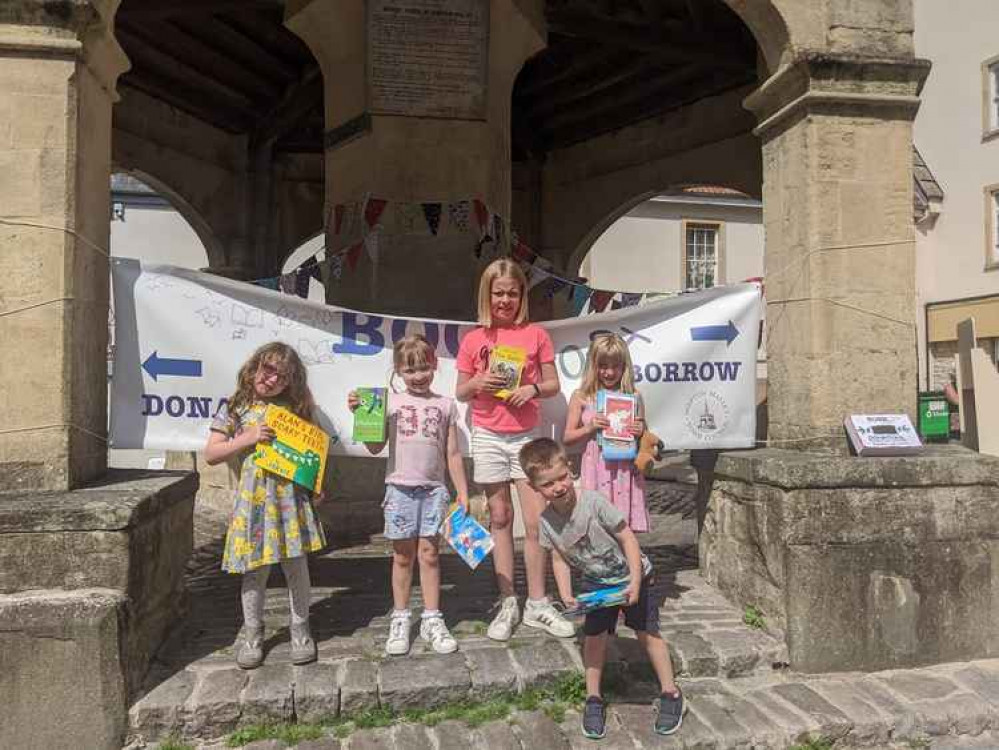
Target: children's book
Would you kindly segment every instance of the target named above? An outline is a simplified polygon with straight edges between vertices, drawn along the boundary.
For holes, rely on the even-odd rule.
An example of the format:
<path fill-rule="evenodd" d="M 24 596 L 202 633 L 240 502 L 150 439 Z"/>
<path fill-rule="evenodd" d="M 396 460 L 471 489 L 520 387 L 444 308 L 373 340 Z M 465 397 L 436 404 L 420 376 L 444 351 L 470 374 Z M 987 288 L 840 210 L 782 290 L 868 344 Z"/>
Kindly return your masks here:
<path fill-rule="evenodd" d="M 455 503 L 445 522 L 447 541 L 451 546 L 473 570 L 490 554 L 494 544 L 493 539 L 489 532 L 471 516 L 465 513 L 464 509 L 459 505 Z"/>
<path fill-rule="evenodd" d="M 373 443 L 386 441 L 386 421 L 387 389 L 383 387 L 362 387 L 354 390 L 361 403 L 353 414 L 354 420 L 352 438 L 354 442 Z"/>
<path fill-rule="evenodd" d="M 576 596 L 576 606 L 568 610 L 563 614 L 570 616 L 585 614 L 599 609 L 626 604 L 627 600 L 625 594 L 626 584 L 620 584 L 616 586 L 602 588 Z"/>
<path fill-rule="evenodd" d="M 511 395 L 512 391 L 519 387 L 522 373 L 526 362 L 526 351 L 518 347 L 501 345 L 495 347 L 490 354 L 489 365 L 489 373 L 501 375 L 504 379 L 504 384 L 501 389 L 495 392 L 496 397 L 505 400 Z"/>
<path fill-rule="evenodd" d="M 275 439 L 269 443 L 258 443 L 253 458 L 254 464 L 267 471 L 289 480 L 314 492 L 321 490 L 330 438 L 321 428 L 304 420 L 285 408 L 270 403 L 265 413 L 265 423 L 275 431 Z"/>
<path fill-rule="evenodd" d="M 604 390 L 600 389 L 596 396 L 596 410 L 607 417 L 610 426 L 599 432 L 597 440 L 604 460 L 631 460 L 637 456 L 637 441 L 628 431 L 628 424 L 635 417 L 637 409 L 637 400 L 636 395 Z"/>

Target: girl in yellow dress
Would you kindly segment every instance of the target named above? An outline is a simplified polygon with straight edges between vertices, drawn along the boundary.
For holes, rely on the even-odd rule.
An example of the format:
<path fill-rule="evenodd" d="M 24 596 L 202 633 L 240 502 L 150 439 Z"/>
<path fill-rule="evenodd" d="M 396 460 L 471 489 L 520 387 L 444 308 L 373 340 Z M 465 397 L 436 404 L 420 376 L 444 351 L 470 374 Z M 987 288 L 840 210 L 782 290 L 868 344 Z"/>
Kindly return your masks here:
<path fill-rule="evenodd" d="M 255 466 L 251 457 L 257 443 L 273 441 L 275 433 L 263 420 L 268 403 L 283 406 L 303 419 L 313 422 L 315 405 L 307 384 L 307 372 L 297 353 L 284 343 L 275 342 L 261 346 L 239 370 L 236 391 L 214 417 L 205 451 L 206 462 L 211 465 L 232 459 L 240 463 L 239 480 L 225 544 L 222 567 L 227 572 L 243 574 L 241 599 L 244 618 L 242 638 L 237 643 L 237 665 L 252 670 L 263 662 L 263 613 L 267 579 L 272 565 L 280 562 L 288 585 L 291 613 L 292 662 L 299 665 L 316 660 L 316 648 L 309 629 L 310 583 L 306 555 L 325 547 L 325 537 L 308 490 Z"/>

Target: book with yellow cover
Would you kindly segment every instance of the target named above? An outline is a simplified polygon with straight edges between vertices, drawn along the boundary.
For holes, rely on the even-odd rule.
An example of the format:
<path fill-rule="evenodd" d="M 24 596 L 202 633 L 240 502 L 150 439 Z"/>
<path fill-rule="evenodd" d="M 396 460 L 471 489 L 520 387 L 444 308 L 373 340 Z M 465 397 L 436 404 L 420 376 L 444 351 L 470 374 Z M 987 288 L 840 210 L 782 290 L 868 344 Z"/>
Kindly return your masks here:
<path fill-rule="evenodd" d="M 258 443 L 253 458 L 254 464 L 269 472 L 273 473 L 315 492 L 321 490 L 329 445 L 329 436 L 317 426 L 304 420 L 285 408 L 270 403 L 265 414 L 265 423 L 275 431 L 275 439 L 269 443 Z"/>
<path fill-rule="evenodd" d="M 495 392 L 495 397 L 506 400 L 515 389 L 519 387 L 523 370 L 526 362 L 526 351 L 518 347 L 499 345 L 492 350 L 489 361 L 489 371 L 493 374 L 498 374 L 504 378 L 504 384 L 502 388 Z"/>

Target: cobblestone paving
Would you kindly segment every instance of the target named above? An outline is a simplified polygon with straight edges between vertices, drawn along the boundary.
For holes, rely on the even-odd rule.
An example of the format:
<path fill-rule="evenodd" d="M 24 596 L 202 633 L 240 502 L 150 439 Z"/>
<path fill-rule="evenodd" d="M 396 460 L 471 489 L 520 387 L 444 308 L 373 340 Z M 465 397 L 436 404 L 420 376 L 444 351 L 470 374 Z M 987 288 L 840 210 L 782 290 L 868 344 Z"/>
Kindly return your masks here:
<path fill-rule="evenodd" d="M 626 628 L 613 642 L 605 683 L 612 688 L 608 738 L 599 744 L 582 738 L 574 711 L 559 725 L 541 712 L 523 713 L 473 729 L 452 721 L 433 728 L 410 724 L 357 732 L 341 742 L 332 737 L 298 744 L 302 750 L 536 749 L 618 748 L 787 748 L 810 737 L 827 737 L 839 745 L 884 748 L 999 748 L 990 730 L 999 728 L 999 660 L 875 674 L 799 675 L 788 672 L 783 642 L 741 624 L 741 614 L 696 574 L 695 521 L 690 486 L 653 482 L 648 490 L 654 529 L 642 539 L 666 596 L 661 620 L 690 708 L 679 735 L 666 738 L 652 734 L 649 701 L 655 692 L 652 673 Z M 218 738 L 238 727 L 277 721 L 311 722 L 380 705 L 400 710 L 410 706 L 429 707 L 465 697 L 480 698 L 544 683 L 581 667 L 575 640 L 559 641 L 522 626 L 505 648 L 483 636 L 495 595 L 489 566 L 472 573 L 452 554 L 443 557 L 444 610 L 461 647 L 457 655 L 429 655 L 418 640 L 410 657 L 386 659 L 382 652 L 391 602 L 388 590 L 389 547 L 378 542 L 341 548 L 310 560 L 313 583 L 312 623 L 321 654 L 318 664 L 292 668 L 289 659 L 287 595 L 279 572 L 271 577 L 266 614 L 269 635 L 265 666 L 248 673 L 234 667 L 231 645 L 239 629 L 239 577 L 221 573 L 218 567 L 225 519 L 208 511 L 196 515 L 196 551 L 189 569 L 191 616 L 165 647 L 150 674 L 146 691 L 130 712 L 130 749 L 167 736 L 186 737 L 197 748 L 216 750 L 225 746 Z M 247 745 L 255 750 L 276 750 L 285 744 L 271 740 Z M 524 591 L 523 570 L 518 571 L 518 589 Z"/>

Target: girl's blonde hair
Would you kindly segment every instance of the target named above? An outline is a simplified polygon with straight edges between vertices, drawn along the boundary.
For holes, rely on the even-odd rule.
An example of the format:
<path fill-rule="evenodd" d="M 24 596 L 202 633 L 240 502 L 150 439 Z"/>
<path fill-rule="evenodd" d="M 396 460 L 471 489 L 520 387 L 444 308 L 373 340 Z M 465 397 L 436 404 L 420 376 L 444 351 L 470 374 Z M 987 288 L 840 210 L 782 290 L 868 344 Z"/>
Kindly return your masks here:
<path fill-rule="evenodd" d="M 597 370 L 599 365 L 603 363 L 619 364 L 623 365 L 622 377 L 618 390 L 621 392 L 631 394 L 635 393 L 633 366 L 627 345 L 621 337 L 610 333 L 599 335 L 593 339 L 590 346 L 580 388 L 582 395 L 588 399 L 594 398 L 599 387 Z"/>
<path fill-rule="evenodd" d="M 315 402 L 307 383 L 307 371 L 297 352 L 286 344 L 279 342 L 272 342 L 259 347 L 241 367 L 238 374 L 236 390 L 229 399 L 228 410 L 231 415 L 248 406 L 257 399 L 254 387 L 254 378 L 261 365 L 267 363 L 280 367 L 286 373 L 285 388 L 280 394 L 282 401 L 288 402 L 288 409 L 306 421 L 314 421 Z"/>
<path fill-rule="evenodd" d="M 435 347 L 421 334 L 412 334 L 404 337 L 396 342 L 393 347 L 393 371 L 390 381 L 390 386 L 395 390 L 394 378 L 404 367 L 411 367 L 418 368 L 428 366 L 436 369 L 437 359 Z"/>
<path fill-rule="evenodd" d="M 510 278 L 517 282 L 521 291 L 521 297 L 520 306 L 514 324 L 519 325 L 529 320 L 528 307 L 528 284 L 526 276 L 518 263 L 510 258 L 500 258 L 490 263 L 483 272 L 480 281 L 478 293 L 478 323 L 487 328 L 492 326 L 491 307 L 491 297 L 492 285 L 495 280 L 503 278 Z"/>

